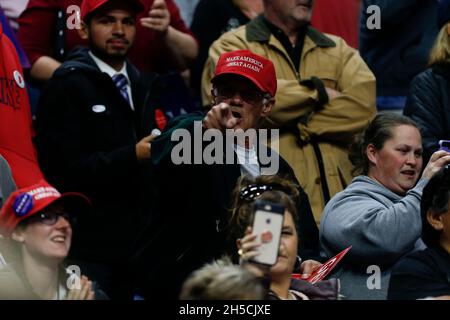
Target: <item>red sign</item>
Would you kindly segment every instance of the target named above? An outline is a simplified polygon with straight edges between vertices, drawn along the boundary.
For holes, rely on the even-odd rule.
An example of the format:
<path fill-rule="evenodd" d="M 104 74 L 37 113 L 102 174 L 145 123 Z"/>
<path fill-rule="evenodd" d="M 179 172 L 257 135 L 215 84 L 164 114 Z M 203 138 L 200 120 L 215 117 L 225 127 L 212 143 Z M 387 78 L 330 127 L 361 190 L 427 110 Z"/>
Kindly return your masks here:
<path fill-rule="evenodd" d="M 304 279 L 305 280 L 313 284 L 314 284 L 324 279 L 334 268 L 346 254 L 351 248 L 353 246 L 350 246 L 329 260 L 319 267 L 314 270 L 308 278 Z"/>
<path fill-rule="evenodd" d="M 43 176 L 39 168 L 35 150 L 32 141 L 33 131 L 31 114 L 28 97 L 22 70 L 17 54 L 13 45 L 9 39 L 4 35 L 0 23 L 0 153 L 7 161 L 11 169 L 15 183 L 19 188 L 23 188 L 38 182 Z"/>

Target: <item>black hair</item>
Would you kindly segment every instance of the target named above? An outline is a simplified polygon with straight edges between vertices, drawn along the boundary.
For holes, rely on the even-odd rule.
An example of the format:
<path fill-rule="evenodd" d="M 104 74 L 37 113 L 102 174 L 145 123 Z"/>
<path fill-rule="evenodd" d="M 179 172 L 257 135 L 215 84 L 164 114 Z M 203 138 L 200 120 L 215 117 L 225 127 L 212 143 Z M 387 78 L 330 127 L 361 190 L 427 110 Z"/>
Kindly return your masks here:
<path fill-rule="evenodd" d="M 123 3 L 128 4 L 125 0 L 125 2 L 117 0 L 113 0 L 103 6 L 103 4 L 100 8 L 93 10 L 95 11 L 90 12 L 85 16 L 83 20 L 85 24 L 90 28 L 92 20 L 97 14 L 108 11 L 104 8 L 108 8 L 110 7 L 115 3 Z M 135 19 L 138 14 L 138 11 L 134 7 L 131 3 L 132 11 Z"/>
<path fill-rule="evenodd" d="M 422 233 L 422 239 L 427 246 L 438 246 L 441 232 L 433 228 L 428 222 L 427 218 L 427 214 L 430 210 L 435 214 L 441 215 L 449 211 L 450 191 L 450 165 L 447 165 L 443 168 L 432 177 L 424 189 L 421 200 Z"/>
<path fill-rule="evenodd" d="M 349 158 L 354 166 L 352 173 L 354 176 L 359 175 L 367 175 L 369 170 L 369 162 L 366 151 L 369 144 L 373 144 L 376 150 L 381 150 L 387 140 L 393 137 L 393 129 L 398 126 L 403 125 L 407 125 L 412 126 L 420 130 L 416 123 L 411 119 L 405 116 L 393 113 L 383 113 L 378 115 L 372 120 L 367 128 L 361 134 L 356 137 L 354 142 L 350 147 Z"/>

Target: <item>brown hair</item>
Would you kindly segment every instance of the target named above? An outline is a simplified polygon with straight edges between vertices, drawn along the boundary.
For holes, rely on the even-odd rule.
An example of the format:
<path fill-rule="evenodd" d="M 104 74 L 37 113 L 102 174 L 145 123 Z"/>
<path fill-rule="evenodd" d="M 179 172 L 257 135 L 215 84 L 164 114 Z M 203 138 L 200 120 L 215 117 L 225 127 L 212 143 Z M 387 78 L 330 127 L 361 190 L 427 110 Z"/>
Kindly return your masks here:
<path fill-rule="evenodd" d="M 298 202 L 299 194 L 298 186 L 297 186 L 290 180 L 274 175 L 263 175 L 254 179 L 244 176 L 239 179 L 232 195 L 233 203 L 229 221 L 229 225 L 231 240 L 235 240 L 242 237 L 247 227 L 252 223 L 254 215 L 253 209 L 254 199 L 250 201 L 241 198 L 241 190 L 246 187 L 252 184 L 274 186 L 273 190 L 263 192 L 263 193 L 256 198 L 259 199 L 281 204 L 291 213 L 296 226 L 298 226 L 298 214 L 296 208 L 296 203 Z"/>
<path fill-rule="evenodd" d="M 2 238 L 0 235 L 0 254 L 2 254 L 7 264 L 12 263 L 18 264 L 22 262 L 21 253 L 21 249 L 18 243 L 10 238 Z"/>
<path fill-rule="evenodd" d="M 352 173 L 354 176 L 361 175 L 367 175 L 369 170 L 369 162 L 366 151 L 369 144 L 373 144 L 376 150 L 381 150 L 387 140 L 393 137 L 393 129 L 398 126 L 403 125 L 407 125 L 412 126 L 420 130 L 416 123 L 411 119 L 405 116 L 393 113 L 380 113 L 370 123 L 363 133 L 356 137 L 354 142 L 350 147 L 349 158 L 354 166 Z"/>
<path fill-rule="evenodd" d="M 180 300 L 262 300 L 265 296 L 265 290 L 261 281 L 251 272 L 237 265 L 233 265 L 229 258 L 224 258 L 206 265 L 191 274 L 183 285 Z"/>

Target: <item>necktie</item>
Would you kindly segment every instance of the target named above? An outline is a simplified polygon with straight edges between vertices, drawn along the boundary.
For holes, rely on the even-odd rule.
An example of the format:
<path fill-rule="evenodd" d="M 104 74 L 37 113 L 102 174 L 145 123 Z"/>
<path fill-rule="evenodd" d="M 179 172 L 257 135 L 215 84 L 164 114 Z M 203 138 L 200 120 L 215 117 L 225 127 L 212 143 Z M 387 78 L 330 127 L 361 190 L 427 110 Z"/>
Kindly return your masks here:
<path fill-rule="evenodd" d="M 116 86 L 118 88 L 121 95 L 128 103 L 130 106 L 130 100 L 127 89 L 128 81 L 128 80 L 125 75 L 121 74 L 117 74 L 113 76 L 112 79 Z"/>

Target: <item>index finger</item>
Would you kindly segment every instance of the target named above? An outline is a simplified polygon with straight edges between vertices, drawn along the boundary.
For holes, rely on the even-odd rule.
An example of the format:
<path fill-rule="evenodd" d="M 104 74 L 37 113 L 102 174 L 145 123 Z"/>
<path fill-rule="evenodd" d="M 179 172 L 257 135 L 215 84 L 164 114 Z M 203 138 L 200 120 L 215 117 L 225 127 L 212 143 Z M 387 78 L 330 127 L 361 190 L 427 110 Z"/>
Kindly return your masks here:
<path fill-rule="evenodd" d="M 231 106 L 227 104 L 222 102 L 219 106 L 220 114 L 223 117 L 227 118 L 232 115 L 231 110 Z"/>
<path fill-rule="evenodd" d="M 436 160 L 436 164 L 437 164 L 441 167 L 443 167 L 449 164 L 450 164 L 450 153 L 447 153 L 447 154 L 443 156 Z"/>
<path fill-rule="evenodd" d="M 220 114 L 220 119 L 221 123 L 224 128 L 229 129 L 233 128 L 237 123 L 238 119 L 234 117 L 231 108 L 231 106 L 225 103 L 221 103 L 219 108 Z"/>
<path fill-rule="evenodd" d="M 157 135 L 153 133 L 143 138 L 144 141 L 146 142 L 150 142 L 154 140 L 158 135 Z"/>
<path fill-rule="evenodd" d="M 153 4 L 151 9 L 153 10 L 154 9 L 160 9 L 165 8 L 163 9 L 167 8 L 167 6 L 165 0 L 155 0 Z"/>
<path fill-rule="evenodd" d="M 78 298 L 80 299 L 78 300 L 86 300 L 89 294 L 89 293 L 92 289 L 92 282 L 88 280 L 87 279 L 83 286 L 81 290 Z"/>
<path fill-rule="evenodd" d="M 430 158 L 430 161 L 434 161 L 447 155 L 450 155 L 450 153 L 444 150 L 437 150 L 439 151 L 435 151 Z"/>

